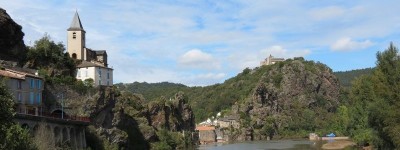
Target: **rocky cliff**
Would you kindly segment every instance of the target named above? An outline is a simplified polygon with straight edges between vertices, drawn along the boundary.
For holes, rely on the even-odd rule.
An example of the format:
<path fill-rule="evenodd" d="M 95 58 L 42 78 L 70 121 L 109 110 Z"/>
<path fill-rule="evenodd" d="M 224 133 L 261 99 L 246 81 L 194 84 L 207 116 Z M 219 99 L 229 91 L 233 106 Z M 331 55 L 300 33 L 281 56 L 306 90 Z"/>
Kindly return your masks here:
<path fill-rule="evenodd" d="M 172 148 L 183 148 L 192 144 L 195 144 L 195 139 L 192 139 L 195 126 L 193 113 L 190 106 L 187 103 L 182 93 L 178 93 L 175 98 L 168 101 L 163 100 L 157 101 L 147 104 L 144 103 L 144 98 L 139 95 L 133 94 L 126 92 L 120 92 L 113 88 L 101 88 L 99 93 L 94 96 L 93 100 L 89 100 L 83 104 L 89 108 L 87 111 L 92 119 L 93 126 L 89 127 L 88 136 L 88 144 L 95 149 L 107 149 L 111 148 L 126 149 L 149 149 L 158 145 L 156 143 L 165 142 L 165 133 L 177 136 L 168 140 L 183 140 L 181 141 L 176 141 L 173 143 L 165 143 Z M 105 143 L 99 145 L 95 143 Z"/>
<path fill-rule="evenodd" d="M 22 27 L 13 21 L 11 18 L 4 9 L 0 8 L 0 59 L 5 60 L 9 60 L 18 62 L 24 59 L 25 59 L 26 50 L 25 45 L 23 40 L 24 34 L 22 31 Z"/>
<path fill-rule="evenodd" d="M 286 136 L 294 133 L 292 132 L 312 131 L 319 127 L 319 122 L 323 122 L 328 117 L 330 113 L 335 111 L 339 104 L 339 92 L 340 88 L 338 80 L 333 74 L 330 68 L 323 64 L 310 61 L 305 61 L 301 58 L 294 60 L 288 60 L 284 62 L 269 66 L 264 66 L 253 71 L 253 73 L 262 71 L 263 73 L 252 93 L 246 100 L 233 106 L 232 113 L 240 115 L 242 127 L 237 140 L 260 140 L 267 139 L 279 136 Z"/>

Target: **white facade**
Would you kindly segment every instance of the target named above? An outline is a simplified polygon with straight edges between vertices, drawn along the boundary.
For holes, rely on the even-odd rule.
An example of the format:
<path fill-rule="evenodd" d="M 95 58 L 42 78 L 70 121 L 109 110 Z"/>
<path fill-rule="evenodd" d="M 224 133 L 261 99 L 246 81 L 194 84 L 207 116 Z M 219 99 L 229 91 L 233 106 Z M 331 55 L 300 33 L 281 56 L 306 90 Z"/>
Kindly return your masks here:
<path fill-rule="evenodd" d="M 93 79 L 94 83 L 94 86 L 102 85 L 103 86 L 112 86 L 113 84 L 113 69 L 104 67 L 83 67 L 81 68 L 77 68 L 77 73 L 76 78 L 83 81 L 87 79 Z"/>
<path fill-rule="evenodd" d="M 79 17 L 78 13 L 76 12 L 71 24 L 71 25 L 67 30 L 68 37 L 67 40 L 68 45 L 67 46 L 67 50 L 72 58 L 83 61 L 77 66 L 77 70 L 76 79 L 84 81 L 87 79 L 93 79 L 94 83 L 94 86 L 100 86 L 98 85 L 107 86 L 113 86 L 113 68 L 108 68 L 107 59 L 107 54 L 105 50 L 101 50 L 97 51 L 86 48 L 85 30 L 84 30 Z"/>

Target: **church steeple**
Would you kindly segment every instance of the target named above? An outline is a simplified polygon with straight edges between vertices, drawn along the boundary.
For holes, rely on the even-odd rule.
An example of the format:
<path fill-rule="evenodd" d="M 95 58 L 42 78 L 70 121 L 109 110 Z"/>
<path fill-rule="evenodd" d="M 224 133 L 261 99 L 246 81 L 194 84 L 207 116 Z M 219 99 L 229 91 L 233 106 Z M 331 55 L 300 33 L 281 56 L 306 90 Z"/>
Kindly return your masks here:
<path fill-rule="evenodd" d="M 76 12 L 69 28 L 68 27 L 68 31 L 84 31 L 84 30 L 81 23 L 77 10 Z"/>
<path fill-rule="evenodd" d="M 67 50 L 71 57 L 75 59 L 84 60 L 86 60 L 85 43 L 85 31 L 82 26 L 78 13 L 79 12 L 75 12 L 72 22 L 70 26 L 67 30 L 68 37 L 67 42 Z"/>

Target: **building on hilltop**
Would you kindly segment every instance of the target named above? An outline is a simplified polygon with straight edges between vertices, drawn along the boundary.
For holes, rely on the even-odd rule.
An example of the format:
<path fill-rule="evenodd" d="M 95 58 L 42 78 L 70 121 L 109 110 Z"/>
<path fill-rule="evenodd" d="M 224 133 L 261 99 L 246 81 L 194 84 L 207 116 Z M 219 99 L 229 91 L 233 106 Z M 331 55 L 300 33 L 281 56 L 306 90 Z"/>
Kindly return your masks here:
<path fill-rule="evenodd" d="M 93 79 L 95 87 L 99 85 L 105 86 L 113 86 L 113 69 L 108 67 L 107 55 L 106 50 L 93 50 L 86 47 L 86 35 L 85 37 L 86 32 L 83 28 L 82 24 L 79 17 L 78 13 L 76 12 L 74 17 L 70 26 L 67 30 L 67 50 L 71 58 L 83 61 L 77 67 L 77 73 L 76 78 L 80 80 Z"/>
<path fill-rule="evenodd" d="M 285 60 L 284 58 L 276 58 L 271 55 L 263 61 L 260 62 L 260 64 L 261 66 L 266 65 L 270 65 L 274 64 L 278 62 L 281 62 Z"/>

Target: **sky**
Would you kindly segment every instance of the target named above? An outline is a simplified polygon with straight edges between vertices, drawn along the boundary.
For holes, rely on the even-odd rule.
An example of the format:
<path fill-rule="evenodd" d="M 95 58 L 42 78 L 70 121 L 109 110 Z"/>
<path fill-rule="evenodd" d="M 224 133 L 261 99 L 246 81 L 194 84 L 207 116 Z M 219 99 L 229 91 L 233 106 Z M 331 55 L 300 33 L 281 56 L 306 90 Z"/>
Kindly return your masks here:
<path fill-rule="evenodd" d="M 168 81 L 193 86 L 202 86 L 220 83 L 236 75 L 246 68 L 253 68 L 259 66 L 261 61 L 270 56 L 288 58 L 301 57 L 328 65 L 334 71 L 343 71 L 371 67 L 375 66 L 377 52 L 385 50 L 392 41 L 397 47 L 400 43 L 400 17 L 399 12 L 400 2 L 393 0 L 380 1 L 372 0 L 261 0 L 129 0 L 63 0 L 59 1 L 39 0 L 0 0 L 0 7 L 6 10 L 13 20 L 22 26 L 25 34 L 24 40 L 26 45 L 31 45 L 47 33 L 54 41 L 66 44 L 67 34 L 67 29 L 70 25 L 75 12 L 78 12 L 84 29 L 86 33 L 86 47 L 97 50 L 107 50 L 109 64 L 114 70 L 114 83 L 146 82 L 151 83 Z"/>

